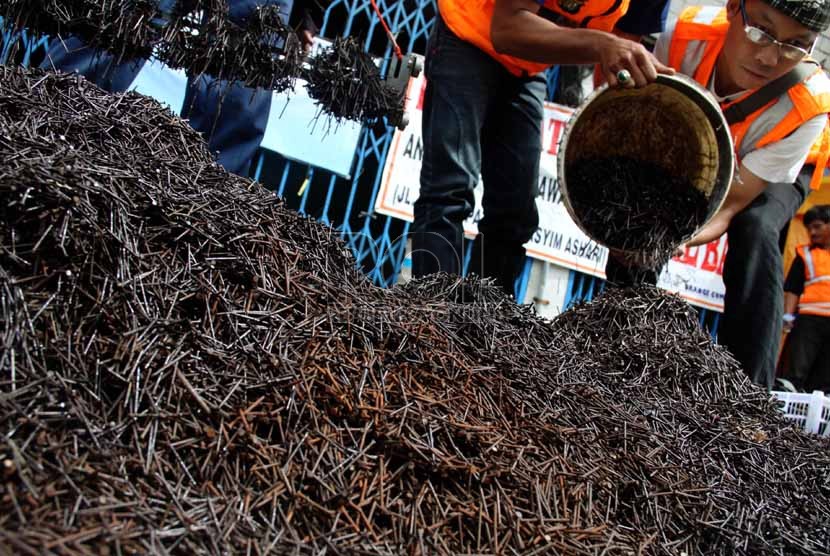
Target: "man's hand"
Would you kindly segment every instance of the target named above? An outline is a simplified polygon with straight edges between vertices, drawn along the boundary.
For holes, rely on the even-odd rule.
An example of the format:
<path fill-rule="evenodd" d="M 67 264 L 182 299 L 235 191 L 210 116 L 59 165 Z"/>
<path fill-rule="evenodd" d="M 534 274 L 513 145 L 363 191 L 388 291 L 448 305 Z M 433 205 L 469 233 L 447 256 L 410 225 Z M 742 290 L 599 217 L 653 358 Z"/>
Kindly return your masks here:
<path fill-rule="evenodd" d="M 300 29 L 298 32 L 298 36 L 301 42 L 303 53 L 307 55 L 310 51 L 314 43 L 315 34 L 313 31 L 306 29 Z"/>
<path fill-rule="evenodd" d="M 295 0 L 294 11 L 299 20 L 298 24 L 295 27 L 303 49 L 304 54 L 308 54 L 312 47 L 315 38 L 319 33 L 327 7 L 331 4 L 331 0 Z"/>
<path fill-rule="evenodd" d="M 661 63 L 641 44 L 606 32 L 597 44 L 597 49 L 600 67 L 606 80 L 610 87 L 622 86 L 633 87 L 642 87 L 655 80 L 658 74 L 674 75 L 675 70 Z M 628 71 L 631 77 L 624 83 L 620 83 L 616 75 L 623 70 Z"/>
<path fill-rule="evenodd" d="M 789 333 L 793 329 L 796 318 L 795 314 L 789 313 L 785 313 L 783 316 L 783 329 L 785 333 Z"/>

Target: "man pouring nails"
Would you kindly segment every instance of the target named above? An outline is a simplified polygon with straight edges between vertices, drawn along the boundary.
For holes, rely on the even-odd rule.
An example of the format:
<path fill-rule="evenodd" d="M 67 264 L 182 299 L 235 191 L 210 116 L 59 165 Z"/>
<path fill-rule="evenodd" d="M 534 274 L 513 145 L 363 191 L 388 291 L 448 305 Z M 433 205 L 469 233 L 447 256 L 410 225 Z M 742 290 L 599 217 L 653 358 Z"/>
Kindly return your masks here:
<path fill-rule="evenodd" d="M 473 248 L 470 271 L 496 280 L 509 295 L 525 259 L 524 243 L 530 239 L 539 222 L 535 203 L 542 143 L 543 102 L 547 86 L 543 71 L 552 65 L 597 64 L 609 86 L 641 87 L 656 79 L 658 73 L 674 73 L 671 69 L 656 60 L 641 44 L 611 33 L 624 12 L 644 7 L 662 13 L 665 3 L 647 0 L 552 0 L 438 0 L 439 13 L 427 46 L 425 69 L 427 84 L 424 99 L 423 122 L 424 155 L 421 172 L 420 195 L 414 206 L 413 245 L 413 274 L 418 277 L 440 271 L 461 274 L 464 251 L 462 222 L 474 211 L 474 188 L 482 176 L 484 213 Z"/>
<path fill-rule="evenodd" d="M 820 66 L 809 57 L 821 33 L 830 27 L 830 0 L 729 0 L 725 8 L 694 6 L 686 9 L 658 40 L 654 52 L 657 59 L 702 84 L 717 98 L 730 125 L 738 168 L 723 207 L 687 245 L 698 246 L 727 235 L 729 245 L 722 274 L 725 287 L 724 310 L 718 333 L 718 341 L 729 349 L 755 383 L 772 387 L 783 316 L 783 262 L 778 240 L 782 230 L 793 217 L 810 189 L 818 188 L 830 154 L 830 129 L 827 122 L 830 109 L 830 80 Z M 610 259 L 606 271 L 610 282 L 625 283 L 633 273 L 622 261 Z"/>

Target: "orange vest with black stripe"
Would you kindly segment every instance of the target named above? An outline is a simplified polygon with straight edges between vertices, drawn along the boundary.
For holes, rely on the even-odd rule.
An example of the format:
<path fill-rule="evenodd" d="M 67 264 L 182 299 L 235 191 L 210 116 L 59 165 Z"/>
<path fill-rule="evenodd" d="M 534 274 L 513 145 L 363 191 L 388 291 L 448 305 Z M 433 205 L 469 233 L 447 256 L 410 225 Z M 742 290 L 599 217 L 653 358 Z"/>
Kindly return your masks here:
<path fill-rule="evenodd" d="M 830 78 L 817 66 L 815 73 L 745 119 L 732 125 L 731 129 L 738 161 L 750 152 L 785 138 L 808 120 L 818 115 L 830 113 Z M 729 25 L 726 10 L 721 7 L 688 7 L 681 13 L 671 37 L 668 64 L 679 72 L 692 77 L 704 87 L 708 86 L 714 71 L 717 60 L 722 51 Z M 822 134 L 811 149 L 806 163 L 816 165 L 810 187 L 817 190 L 820 186 L 824 169 L 830 162 L 830 125 L 826 125 Z M 743 96 L 722 105 L 723 109 L 742 100 L 755 91 L 747 91 Z"/>
<path fill-rule="evenodd" d="M 490 27 L 494 12 L 495 0 L 438 0 L 439 11 L 442 18 L 451 31 L 461 39 L 471 43 L 497 60 L 513 74 L 519 76 L 536 74 L 546 69 L 549 65 L 529 61 L 496 52 L 490 37 Z M 560 25 L 571 27 L 580 27 L 610 31 L 628 8 L 629 0 L 545 0 L 540 15 Z"/>
<path fill-rule="evenodd" d="M 799 314 L 806 314 L 830 317 L 830 250 L 803 245 L 796 248 L 804 263 L 805 271 L 805 279 L 804 290 L 799 299 L 798 310 Z"/>

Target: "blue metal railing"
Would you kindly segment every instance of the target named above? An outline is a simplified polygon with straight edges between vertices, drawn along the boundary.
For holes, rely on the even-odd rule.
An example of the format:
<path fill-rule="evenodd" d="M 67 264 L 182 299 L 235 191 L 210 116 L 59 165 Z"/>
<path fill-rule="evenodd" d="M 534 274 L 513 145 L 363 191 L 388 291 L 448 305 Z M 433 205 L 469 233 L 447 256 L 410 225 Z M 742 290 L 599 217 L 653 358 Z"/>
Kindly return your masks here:
<path fill-rule="evenodd" d="M 15 61 L 11 57 L 16 54 L 20 56 L 17 62 L 26 67 L 30 65 L 32 60 L 32 56 L 41 49 L 45 49 L 49 41 L 48 37 L 44 37 L 35 35 L 26 30 L 18 31 L 13 31 L 5 26 L 2 16 L 0 19 L 0 37 L 2 37 L 2 43 L 0 43 L 0 64 L 8 64 Z"/>

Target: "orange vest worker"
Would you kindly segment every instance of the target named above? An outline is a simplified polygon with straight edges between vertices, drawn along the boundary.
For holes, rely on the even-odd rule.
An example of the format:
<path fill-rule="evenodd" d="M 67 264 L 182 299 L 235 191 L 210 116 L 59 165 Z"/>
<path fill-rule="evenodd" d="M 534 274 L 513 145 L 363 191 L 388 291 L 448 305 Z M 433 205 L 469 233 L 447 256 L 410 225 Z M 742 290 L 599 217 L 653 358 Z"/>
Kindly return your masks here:
<path fill-rule="evenodd" d="M 830 113 L 830 80 L 821 68 L 817 67 L 814 74 L 742 121 L 732 125 L 731 130 L 738 160 L 742 159 L 747 153 L 783 139 L 808 120 L 822 113 Z M 726 10 L 722 8 L 697 6 L 687 8 L 681 13 L 671 38 L 668 65 L 685 74 L 691 76 L 705 88 L 709 84 L 719 55 L 723 47 L 728 26 Z M 806 163 L 817 166 L 810 184 L 812 189 L 819 189 L 824 169 L 830 161 L 830 126 L 825 126 L 824 131 L 811 150 Z M 738 98 L 721 106 L 725 109 L 732 104 L 739 102 L 755 91 L 750 91 Z"/>
<path fill-rule="evenodd" d="M 549 65 L 532 62 L 497 53 L 490 38 L 490 26 L 494 12 L 495 0 L 438 0 L 439 11 L 445 23 L 456 36 L 476 46 L 504 65 L 512 74 L 519 76 L 536 74 L 546 69 Z M 544 0 L 540 14 L 560 25 L 574 27 L 581 27 L 607 31 L 611 31 L 616 23 L 625 13 L 630 0 Z"/>
<path fill-rule="evenodd" d="M 830 317 L 830 252 L 826 249 L 810 247 L 809 245 L 802 245 L 796 249 L 804 262 L 805 272 L 805 280 L 803 292 L 799 299 L 798 310 L 799 314 L 803 314 Z"/>

